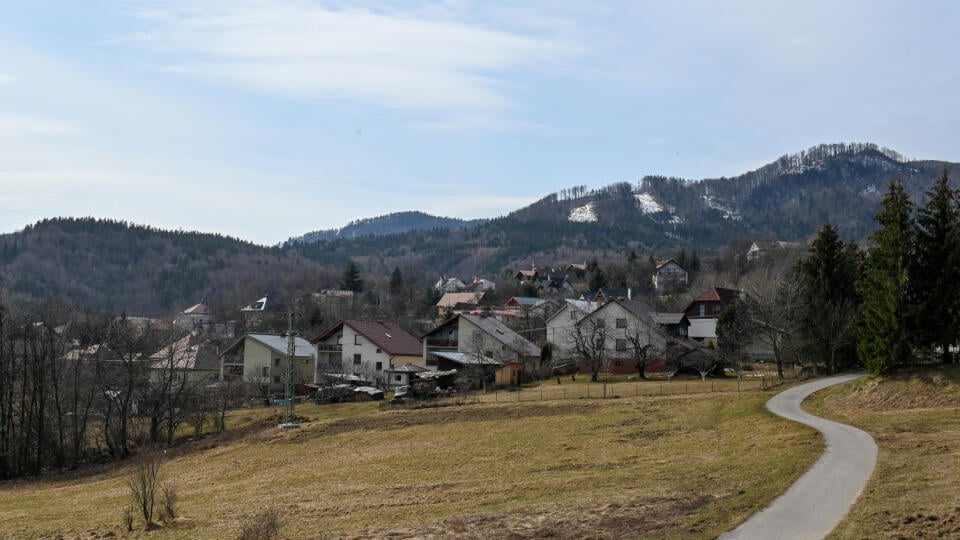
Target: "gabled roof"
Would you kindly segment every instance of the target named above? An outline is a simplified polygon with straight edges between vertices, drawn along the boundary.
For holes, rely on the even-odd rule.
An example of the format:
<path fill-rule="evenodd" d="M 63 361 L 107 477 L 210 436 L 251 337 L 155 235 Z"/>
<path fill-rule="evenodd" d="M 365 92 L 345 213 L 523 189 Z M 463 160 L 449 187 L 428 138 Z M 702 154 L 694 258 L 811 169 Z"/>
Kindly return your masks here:
<path fill-rule="evenodd" d="M 211 312 L 209 307 L 205 304 L 201 302 L 187 309 L 182 312 L 183 314 L 196 315 L 209 315 Z"/>
<path fill-rule="evenodd" d="M 557 312 L 547 319 L 546 323 L 555 318 L 569 309 L 579 311 L 585 314 L 589 314 L 597 309 L 597 302 L 577 299 L 565 299 L 565 303 Z"/>
<path fill-rule="evenodd" d="M 522 347 L 524 356 L 540 356 L 540 348 L 499 321 L 494 318 L 463 314 L 458 315 L 469 321 L 483 330 L 489 335 L 502 344 L 510 348 L 514 347 L 519 344 Z"/>
<path fill-rule="evenodd" d="M 740 290 L 715 287 L 706 291 L 692 301 L 691 304 L 694 302 L 717 301 L 721 302 L 721 304 L 726 305 L 739 298 L 740 294 Z"/>
<path fill-rule="evenodd" d="M 405 331 L 395 323 L 382 321 L 346 320 L 339 322 L 310 341 L 315 344 L 325 340 L 339 332 L 343 326 L 348 326 L 358 333 L 366 338 L 388 354 L 394 356 L 420 356 L 422 352 L 422 345 L 418 339 Z"/>
<path fill-rule="evenodd" d="M 678 264 L 673 258 L 670 258 L 657 264 L 656 269 L 657 270 L 659 270 L 670 263 L 672 263 L 678 267 L 682 269 L 684 268 Z"/>
<path fill-rule="evenodd" d="M 278 353 L 285 355 L 287 354 L 287 344 L 288 340 L 287 336 L 276 334 L 248 333 L 242 336 L 235 342 L 221 353 L 221 356 L 232 350 L 247 339 L 251 339 L 269 348 Z M 315 349 L 311 343 L 302 337 L 295 337 L 295 357 L 314 357 Z"/>
<path fill-rule="evenodd" d="M 611 304 L 615 303 L 620 305 L 629 312 L 634 315 L 640 317 L 651 319 L 656 312 L 652 307 L 640 301 L 634 300 L 626 300 L 614 299 L 610 301 Z"/>
<path fill-rule="evenodd" d="M 245 307 L 240 310 L 245 312 L 256 311 L 265 311 L 272 310 L 276 309 L 277 305 L 275 301 L 271 299 L 267 296 L 265 296 Z"/>
<path fill-rule="evenodd" d="M 479 292 L 462 292 L 458 293 L 445 293 L 437 303 L 436 307 L 452 308 L 460 304 L 477 305 L 482 299 L 485 293 Z"/>
<path fill-rule="evenodd" d="M 171 361 L 173 369 L 184 370 L 220 370 L 220 359 L 217 353 L 215 345 L 199 336 L 188 335 L 161 349 L 149 357 L 152 369 L 169 369 Z"/>

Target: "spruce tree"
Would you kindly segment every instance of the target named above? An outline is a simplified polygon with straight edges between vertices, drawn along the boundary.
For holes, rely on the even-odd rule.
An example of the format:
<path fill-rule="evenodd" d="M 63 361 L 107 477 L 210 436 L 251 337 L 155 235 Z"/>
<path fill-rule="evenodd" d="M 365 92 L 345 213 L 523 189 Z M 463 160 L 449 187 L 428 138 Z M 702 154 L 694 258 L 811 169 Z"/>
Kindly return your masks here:
<path fill-rule="evenodd" d="M 830 372 L 836 371 L 843 365 L 849 363 L 841 352 L 853 339 L 853 324 L 860 302 L 856 290 L 856 283 L 859 276 L 859 257 L 854 249 L 849 249 L 840 238 L 835 228 L 830 224 L 826 224 L 818 232 L 811 246 L 810 255 L 796 264 L 795 269 L 808 299 L 801 319 L 800 332 L 812 357 L 817 361 L 823 361 Z"/>
<path fill-rule="evenodd" d="M 401 271 L 399 267 L 395 267 L 390 277 L 389 285 L 391 294 L 393 296 L 399 296 L 402 294 L 404 283 L 403 277 Z"/>
<path fill-rule="evenodd" d="M 927 192 L 927 203 L 918 210 L 915 252 L 910 277 L 911 299 L 914 305 L 915 328 L 913 334 L 916 347 L 926 349 L 936 346 L 940 348 L 942 361 L 948 362 L 950 357 L 949 347 L 957 341 L 956 325 L 952 324 L 957 314 L 956 304 L 960 297 L 960 273 L 957 268 L 957 252 L 960 247 L 957 236 L 958 222 L 957 194 L 950 187 L 947 173 L 945 169 L 942 175 Z"/>
<path fill-rule="evenodd" d="M 355 262 L 351 260 L 348 265 L 348 266 L 344 272 L 343 279 L 341 285 L 343 289 L 352 291 L 355 293 L 363 292 L 363 281 L 360 275 L 360 271 Z"/>
<path fill-rule="evenodd" d="M 912 355 L 911 342 L 909 334 L 909 302 L 908 291 L 910 256 L 915 234 L 915 225 L 911 215 L 913 206 L 904 190 L 902 180 L 891 181 L 887 194 L 883 198 L 881 211 L 874 217 L 880 226 L 870 237 L 874 245 L 868 255 L 863 278 L 859 283 L 858 290 L 863 299 L 862 314 L 858 328 L 858 354 L 872 375 L 885 374 L 896 366 L 907 363 Z"/>

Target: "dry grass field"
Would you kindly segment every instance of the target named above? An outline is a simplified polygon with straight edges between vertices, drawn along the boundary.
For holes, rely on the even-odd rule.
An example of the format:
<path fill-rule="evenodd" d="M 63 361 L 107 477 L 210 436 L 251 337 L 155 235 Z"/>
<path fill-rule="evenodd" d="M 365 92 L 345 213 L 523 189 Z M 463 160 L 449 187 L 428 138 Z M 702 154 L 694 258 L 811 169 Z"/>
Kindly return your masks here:
<path fill-rule="evenodd" d="M 238 411 L 234 424 L 248 424 L 241 437 L 207 438 L 171 451 L 163 473 L 179 487 L 181 518 L 147 532 L 139 521 L 131 534 L 121 526 L 129 464 L 67 476 L 0 484 L 0 537 L 100 538 L 109 536 L 145 538 L 237 538 L 242 520 L 267 510 L 276 510 L 283 523 L 283 538 L 399 538 L 453 536 L 461 538 L 622 537 L 711 538 L 732 527 L 779 494 L 818 458 L 823 447 L 819 435 L 806 428 L 771 416 L 762 407 L 773 392 L 749 391 L 682 395 L 469 404 L 436 409 L 379 411 L 376 403 L 298 406 L 302 429 L 282 433 L 268 417 L 257 427 L 258 412 Z"/>
<path fill-rule="evenodd" d="M 829 389 L 815 396 L 806 406 L 811 412 L 859 427 L 874 436 L 879 448 L 877 468 L 863 495 L 831 537 L 838 539 L 881 538 L 960 538 L 960 369 L 952 367 L 943 370 L 914 369 L 880 379 L 862 379 L 837 388 Z"/>

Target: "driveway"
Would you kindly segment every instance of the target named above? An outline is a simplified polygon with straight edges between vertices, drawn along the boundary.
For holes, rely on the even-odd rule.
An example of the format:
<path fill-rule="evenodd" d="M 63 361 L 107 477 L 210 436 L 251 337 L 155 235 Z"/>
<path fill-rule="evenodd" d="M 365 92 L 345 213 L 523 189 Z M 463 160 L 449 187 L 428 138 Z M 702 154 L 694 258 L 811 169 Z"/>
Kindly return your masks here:
<path fill-rule="evenodd" d="M 814 466 L 769 506 L 753 516 L 736 529 L 719 536 L 722 540 L 745 539 L 821 539 L 831 532 L 848 512 L 866 485 L 876 464 L 878 446 L 870 435 L 856 428 L 827 420 L 804 412 L 800 406 L 803 400 L 816 391 L 861 377 L 865 374 L 861 372 L 822 379 L 788 389 L 769 400 L 767 409 L 780 416 L 815 428 L 825 436 L 826 445 L 824 453 Z"/>

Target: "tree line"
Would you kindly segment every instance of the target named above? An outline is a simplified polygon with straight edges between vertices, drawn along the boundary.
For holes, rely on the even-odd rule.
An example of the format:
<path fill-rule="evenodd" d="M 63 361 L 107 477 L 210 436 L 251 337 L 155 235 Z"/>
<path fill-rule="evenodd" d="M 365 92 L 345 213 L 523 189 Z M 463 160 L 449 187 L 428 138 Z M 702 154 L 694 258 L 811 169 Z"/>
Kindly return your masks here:
<path fill-rule="evenodd" d="M 924 206 L 916 207 L 906 192 L 902 180 L 891 181 L 876 218 L 878 227 L 868 239 L 868 248 L 862 249 L 854 242 L 843 242 L 833 224 L 823 225 L 812 242 L 809 253 L 784 273 L 753 278 L 743 285 L 744 299 L 722 313 L 717 330 L 720 356 L 731 363 L 742 357 L 747 347 L 759 341 L 771 352 L 780 372 L 785 361 L 820 366 L 833 373 L 862 363 L 873 375 L 883 375 L 898 367 L 916 364 L 954 361 L 960 318 L 960 199 L 945 170 L 927 191 Z"/>
<path fill-rule="evenodd" d="M 55 301 L 29 308 L 0 301 L 0 479 L 40 474 L 46 471 L 74 468 L 91 461 L 126 458 L 137 444 L 171 444 L 180 426 L 189 426 L 199 435 L 209 423 L 218 431 L 225 428 L 226 409 L 240 400 L 239 385 L 192 378 L 184 358 L 190 337 L 183 331 L 156 327 L 126 316 L 90 316 Z"/>

